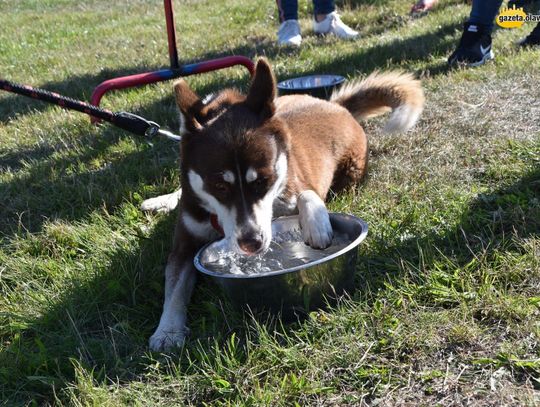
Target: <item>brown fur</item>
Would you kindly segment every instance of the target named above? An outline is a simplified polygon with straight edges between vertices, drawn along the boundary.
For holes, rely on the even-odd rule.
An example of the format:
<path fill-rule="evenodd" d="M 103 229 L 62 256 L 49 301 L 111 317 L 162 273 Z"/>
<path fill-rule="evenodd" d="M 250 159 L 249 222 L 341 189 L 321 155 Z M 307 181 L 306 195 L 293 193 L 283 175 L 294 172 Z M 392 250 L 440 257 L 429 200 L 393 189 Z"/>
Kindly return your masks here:
<path fill-rule="evenodd" d="M 402 106 L 408 106 L 419 115 L 423 107 L 424 97 L 420 83 L 409 74 L 397 72 L 380 73 L 376 72 L 361 81 L 348 84 L 332 95 L 330 103 L 306 96 L 297 95 L 278 98 L 276 116 L 286 122 L 292 135 L 291 140 L 291 154 L 289 168 L 290 178 L 288 190 L 297 191 L 312 189 L 324 200 L 330 188 L 338 191 L 357 182 L 366 174 L 368 156 L 368 145 L 366 135 L 356 120 L 372 117 Z M 409 123 L 393 123 L 391 130 L 408 130 Z"/>
<path fill-rule="evenodd" d="M 328 191 L 334 182 L 334 174 L 338 171 L 343 172 L 347 163 L 351 163 L 357 170 L 351 181 L 356 181 L 362 177 L 365 171 L 367 162 L 367 140 L 361 127 L 355 119 L 341 106 L 303 95 L 292 95 L 277 99 L 276 117 L 285 122 L 291 135 L 291 148 L 289 156 L 289 175 L 287 189 L 296 193 L 309 189 L 315 191 L 324 201 Z"/>
<path fill-rule="evenodd" d="M 410 74 L 396 71 L 383 73 L 377 71 L 360 81 L 355 81 L 345 85 L 331 96 L 331 101 L 344 107 L 358 119 L 365 119 L 385 113 L 402 105 L 407 104 L 421 110 L 424 103 L 424 97 L 420 82 Z"/>

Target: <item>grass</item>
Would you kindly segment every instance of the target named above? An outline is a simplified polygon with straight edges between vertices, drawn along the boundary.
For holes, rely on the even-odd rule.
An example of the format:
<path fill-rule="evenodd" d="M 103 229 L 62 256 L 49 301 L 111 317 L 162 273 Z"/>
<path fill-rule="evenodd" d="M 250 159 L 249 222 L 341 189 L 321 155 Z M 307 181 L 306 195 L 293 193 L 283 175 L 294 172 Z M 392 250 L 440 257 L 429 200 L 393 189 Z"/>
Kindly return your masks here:
<path fill-rule="evenodd" d="M 437 9 L 421 20 L 407 18 L 409 3 L 396 0 L 339 2 L 345 20 L 361 31 L 362 39 L 350 43 L 312 36 L 309 26 L 310 2 L 301 2 L 302 26 L 306 35 L 301 50 L 289 51 L 275 47 L 275 6 L 271 1 L 176 1 L 180 54 L 188 62 L 229 54 L 267 55 L 280 79 L 316 72 L 329 72 L 355 78 L 376 69 L 401 68 L 422 76 L 427 95 L 426 111 L 417 127 L 405 136 L 380 135 L 381 119 L 364 124 L 371 142 L 371 167 L 367 182 L 329 202 L 330 209 L 360 215 L 371 226 L 357 271 L 357 291 L 330 310 L 314 312 L 304 321 L 289 325 L 237 314 L 210 284 L 198 284 L 189 312 L 192 336 L 185 348 L 173 354 L 152 354 L 146 344 L 158 321 L 163 297 L 163 271 L 176 216 L 146 215 L 137 210 L 142 199 L 173 190 L 178 182 L 177 145 L 161 140 L 152 147 L 111 126 L 92 127 L 84 115 L 6 93 L 0 94 L 0 399 L 6 405 L 338 405 L 537 405 L 540 401 L 540 142 L 538 91 L 540 61 L 536 50 L 520 51 L 511 43 L 526 34 L 531 26 L 495 32 L 496 60 L 478 69 L 447 71 L 444 60 L 455 46 L 470 6 L 457 1 L 442 1 Z M 88 99 L 93 87 L 109 77 L 167 66 L 163 13 L 159 2 L 27 1 L 0 3 L 0 72 L 8 79 L 50 89 L 77 98 Z M 105 108 L 133 111 L 173 129 L 178 125 L 169 83 L 109 94 L 104 99 Z M 202 94 L 228 86 L 246 87 L 248 78 L 243 67 L 188 78 L 190 84 Z"/>

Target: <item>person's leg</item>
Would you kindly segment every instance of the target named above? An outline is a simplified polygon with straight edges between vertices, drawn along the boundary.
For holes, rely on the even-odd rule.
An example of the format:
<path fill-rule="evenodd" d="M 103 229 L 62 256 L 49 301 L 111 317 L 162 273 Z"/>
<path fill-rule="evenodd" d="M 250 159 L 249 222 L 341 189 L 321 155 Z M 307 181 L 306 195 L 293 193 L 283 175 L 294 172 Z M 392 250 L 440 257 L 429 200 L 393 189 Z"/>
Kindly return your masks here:
<path fill-rule="evenodd" d="M 494 58 L 494 54 L 492 50 L 492 42 L 491 35 L 494 25 L 494 21 L 503 0 L 473 0 L 472 8 L 469 19 L 464 25 L 464 29 L 458 46 L 448 59 L 449 65 L 462 65 L 472 67 L 482 65 L 487 61 Z"/>
<path fill-rule="evenodd" d="M 276 0 L 276 2 L 278 9 L 280 24 L 287 20 L 298 20 L 298 0 Z"/>
<path fill-rule="evenodd" d="M 490 34 L 493 29 L 494 25 L 494 21 L 498 13 L 500 7 L 502 3 L 502 0 L 473 0 L 472 7 L 469 19 L 469 23 L 476 24 L 484 26 L 489 34 Z"/>
<path fill-rule="evenodd" d="M 314 16 L 315 20 L 318 22 L 322 21 L 327 15 L 335 11 L 334 1 L 330 0 L 313 0 Z"/>
<path fill-rule="evenodd" d="M 519 45 L 523 47 L 539 47 L 540 45 L 540 22 L 539 22 L 529 35 L 520 41 L 519 40 Z"/>
<path fill-rule="evenodd" d="M 335 8 L 333 0 L 313 0 L 314 10 L 314 17 L 313 28 L 316 34 L 332 34 L 343 39 L 353 39 L 357 37 L 359 33 L 348 26 L 342 21 L 339 15 L 335 12 Z"/>
<path fill-rule="evenodd" d="M 278 44 L 285 46 L 300 46 L 302 39 L 300 31 L 300 26 L 298 22 L 298 0 L 275 0 L 278 8 L 279 17 L 281 24 L 278 31 Z"/>

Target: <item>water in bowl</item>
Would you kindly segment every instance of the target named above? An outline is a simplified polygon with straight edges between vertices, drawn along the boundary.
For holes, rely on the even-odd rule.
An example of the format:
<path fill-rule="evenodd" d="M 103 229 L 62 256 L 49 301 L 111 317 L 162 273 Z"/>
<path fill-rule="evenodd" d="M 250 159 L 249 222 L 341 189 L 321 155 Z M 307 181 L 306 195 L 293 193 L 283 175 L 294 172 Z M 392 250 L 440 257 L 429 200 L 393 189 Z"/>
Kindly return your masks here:
<path fill-rule="evenodd" d="M 351 242 L 347 234 L 338 234 L 334 233 L 332 244 L 324 250 L 314 249 L 304 243 L 302 236 L 300 231 L 290 231 L 274 236 L 268 251 L 262 254 L 253 256 L 246 256 L 231 252 L 217 251 L 202 257 L 201 262 L 205 268 L 214 272 L 229 274 L 244 275 L 263 274 L 286 269 L 302 265 L 322 259 L 335 253 L 346 247 Z"/>

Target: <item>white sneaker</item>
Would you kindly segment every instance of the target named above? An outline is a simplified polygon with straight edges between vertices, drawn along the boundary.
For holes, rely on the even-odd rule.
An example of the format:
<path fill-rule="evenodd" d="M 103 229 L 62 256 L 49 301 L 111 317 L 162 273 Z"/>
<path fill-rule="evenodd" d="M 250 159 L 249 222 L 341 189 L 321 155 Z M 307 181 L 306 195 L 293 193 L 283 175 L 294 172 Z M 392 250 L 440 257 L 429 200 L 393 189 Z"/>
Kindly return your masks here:
<path fill-rule="evenodd" d="M 285 20 L 280 26 L 278 32 L 278 44 L 282 46 L 300 46 L 302 39 L 300 31 L 300 26 L 297 20 Z"/>
<path fill-rule="evenodd" d="M 332 12 L 325 17 L 320 23 L 315 20 L 314 19 L 313 28 L 316 34 L 333 34 L 342 39 L 353 39 L 358 37 L 359 33 L 343 23 L 340 17 L 336 12 Z"/>

